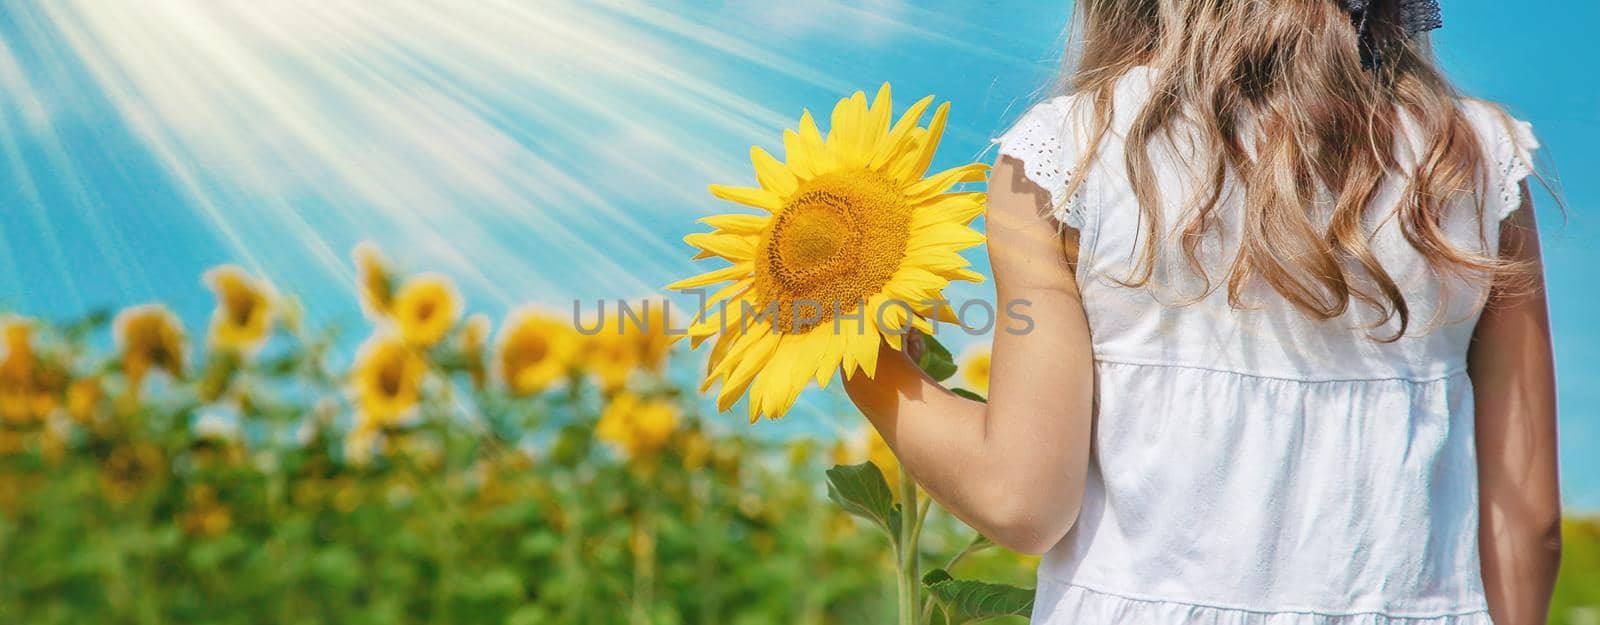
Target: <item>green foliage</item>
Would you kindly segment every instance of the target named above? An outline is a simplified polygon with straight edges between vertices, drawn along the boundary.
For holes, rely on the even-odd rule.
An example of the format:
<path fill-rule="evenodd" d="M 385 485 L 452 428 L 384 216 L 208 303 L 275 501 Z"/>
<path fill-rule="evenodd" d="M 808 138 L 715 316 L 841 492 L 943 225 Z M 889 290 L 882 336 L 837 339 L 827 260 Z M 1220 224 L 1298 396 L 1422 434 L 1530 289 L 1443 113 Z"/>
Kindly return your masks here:
<path fill-rule="evenodd" d="M 981 622 L 1007 616 L 1027 616 L 1032 610 L 1035 591 L 1002 584 L 956 579 L 943 569 L 934 569 L 923 577 L 923 583 L 930 595 L 934 597 L 944 614 L 945 622 L 951 625 L 962 625 Z"/>
<path fill-rule="evenodd" d="M 920 368 L 936 381 L 943 382 L 955 374 L 958 368 L 951 353 L 945 346 L 930 335 L 921 335 L 923 350 L 918 362 Z"/>
<path fill-rule="evenodd" d="M 828 496 L 846 512 L 867 520 L 881 529 L 898 545 L 902 510 L 895 501 L 886 479 L 879 468 L 870 461 L 861 464 L 836 466 L 826 471 L 828 482 Z"/>
<path fill-rule="evenodd" d="M 987 403 L 986 398 L 973 391 L 963 388 L 952 388 L 951 391 L 957 395 L 964 398 L 980 402 Z"/>

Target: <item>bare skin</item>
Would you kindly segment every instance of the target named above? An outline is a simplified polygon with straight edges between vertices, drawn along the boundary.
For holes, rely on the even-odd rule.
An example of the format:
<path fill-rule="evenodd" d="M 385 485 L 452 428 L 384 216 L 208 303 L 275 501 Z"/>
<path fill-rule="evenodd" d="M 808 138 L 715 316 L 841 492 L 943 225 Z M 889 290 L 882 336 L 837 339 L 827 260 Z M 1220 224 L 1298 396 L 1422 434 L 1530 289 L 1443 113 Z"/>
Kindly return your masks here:
<path fill-rule="evenodd" d="M 1018 322 L 1003 319 L 994 336 L 989 404 L 958 397 L 922 373 L 905 353 L 883 346 L 874 380 L 859 374 L 844 383 L 847 393 L 883 436 L 909 473 L 939 504 L 999 544 L 1024 553 L 1043 553 L 1060 540 L 1077 520 L 1089 454 L 1093 373 L 1088 327 L 1072 269 L 1055 224 L 1040 217 L 1049 200 L 1046 193 L 1023 176 L 1021 164 L 1008 157 L 1000 160 L 990 177 L 986 223 L 988 246 L 999 302 L 1029 302 L 1015 310 L 1033 319 L 1025 336 Z"/>
<path fill-rule="evenodd" d="M 1534 284 L 1513 289 L 1496 289 L 1477 326 L 1468 356 L 1468 372 L 1474 385 L 1480 497 L 1479 541 L 1483 580 L 1492 620 L 1499 625 L 1545 624 L 1560 559 L 1560 507 L 1557 465 L 1557 429 L 1555 375 L 1540 251 L 1531 202 L 1525 199 L 1523 206 L 1504 222 L 1500 243 L 1502 256 L 1532 261 L 1540 270 Z M 1522 197 L 1530 197 L 1526 183 Z"/>

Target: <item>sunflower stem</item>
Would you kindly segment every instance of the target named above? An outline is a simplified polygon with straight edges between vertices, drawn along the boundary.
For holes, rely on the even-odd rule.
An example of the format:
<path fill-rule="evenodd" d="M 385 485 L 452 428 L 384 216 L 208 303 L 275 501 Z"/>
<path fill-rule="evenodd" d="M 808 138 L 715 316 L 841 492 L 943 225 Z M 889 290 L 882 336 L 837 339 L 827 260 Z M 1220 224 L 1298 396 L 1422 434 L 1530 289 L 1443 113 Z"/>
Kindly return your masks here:
<path fill-rule="evenodd" d="M 899 530 L 900 537 L 898 554 L 899 582 L 899 625 L 918 625 L 921 621 L 919 544 L 921 524 L 925 508 L 919 506 L 916 484 L 901 463 L 898 469 L 901 506 L 901 522 Z"/>

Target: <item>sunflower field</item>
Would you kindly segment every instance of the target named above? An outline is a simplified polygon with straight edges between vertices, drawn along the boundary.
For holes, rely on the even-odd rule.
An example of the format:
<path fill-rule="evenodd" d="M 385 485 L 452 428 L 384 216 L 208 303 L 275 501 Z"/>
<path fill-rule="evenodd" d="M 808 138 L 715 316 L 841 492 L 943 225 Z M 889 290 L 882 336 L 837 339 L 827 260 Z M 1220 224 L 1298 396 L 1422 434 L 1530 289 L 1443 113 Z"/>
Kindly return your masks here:
<path fill-rule="evenodd" d="M 893 550 L 883 535 L 830 501 L 824 473 L 828 465 L 876 462 L 894 479 L 894 458 L 867 428 L 841 441 L 765 441 L 739 422 L 696 413 L 694 395 L 667 382 L 674 351 L 660 324 L 582 334 L 562 315 L 534 306 L 513 311 L 497 325 L 467 310 L 449 279 L 435 274 L 399 275 L 375 248 L 363 245 L 354 254 L 368 337 L 353 354 L 339 354 L 340 333 L 305 326 L 294 299 L 236 267 L 219 267 L 203 277 L 217 304 L 205 333 L 195 336 L 165 306 L 149 304 L 57 323 L 6 315 L 0 324 L 0 623 L 871 623 L 893 619 Z M 949 517 L 933 517 L 921 543 L 928 559 L 956 555 L 960 572 L 1023 583 L 1032 569 L 1028 560 L 989 547 Z"/>
<path fill-rule="evenodd" d="M 536 305 L 513 311 L 498 323 L 469 312 L 448 277 L 396 272 L 375 247 L 363 246 L 354 254 L 367 337 L 352 354 L 337 330 L 307 327 L 293 298 L 235 266 L 219 267 L 203 277 L 217 304 L 204 333 L 193 333 L 160 303 L 54 322 L 9 315 L 0 322 L 0 623 L 363 623 L 648 624 L 887 623 L 895 619 L 897 548 L 869 519 L 901 513 L 886 497 L 902 485 L 892 454 L 867 428 L 840 441 L 753 437 L 740 418 L 697 413 L 694 394 L 669 382 L 669 366 L 687 366 L 658 323 L 585 334 L 564 317 Z M 998 583 L 956 582 L 954 576 L 1029 586 L 1035 560 L 997 549 L 924 502 L 926 522 L 910 553 L 926 567 L 924 623 L 1023 622 L 1028 596 Z M 1600 622 L 1600 522 L 1570 520 L 1566 565 L 1556 622 L 1584 625 Z M 988 358 L 980 352 L 962 365 L 963 385 L 982 391 Z"/>

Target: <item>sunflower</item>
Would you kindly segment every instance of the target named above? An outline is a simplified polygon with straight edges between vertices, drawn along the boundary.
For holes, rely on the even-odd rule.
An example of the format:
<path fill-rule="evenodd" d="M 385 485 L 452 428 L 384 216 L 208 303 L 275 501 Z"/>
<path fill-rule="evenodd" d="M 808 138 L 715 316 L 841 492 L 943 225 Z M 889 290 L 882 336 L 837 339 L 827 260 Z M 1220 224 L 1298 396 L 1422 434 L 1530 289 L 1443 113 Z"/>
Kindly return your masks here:
<path fill-rule="evenodd" d="M 393 275 L 389 263 L 376 245 L 370 242 L 362 242 L 353 250 L 352 257 L 357 269 L 357 280 L 358 298 L 364 312 L 373 320 L 378 320 L 388 317 L 393 298 Z"/>
<path fill-rule="evenodd" d="M 75 421 L 82 424 L 90 423 L 97 416 L 103 392 L 99 378 L 91 376 L 74 380 L 68 387 L 65 394 L 65 403 L 68 415 Z"/>
<path fill-rule="evenodd" d="M 224 265 L 206 272 L 202 280 L 213 292 L 217 299 L 217 306 L 212 315 L 208 339 L 210 345 L 223 350 L 248 355 L 260 349 L 267 339 L 273 324 L 273 291 L 266 282 L 250 275 L 235 265 Z"/>
<path fill-rule="evenodd" d="M 614 445 L 636 461 L 648 459 L 665 446 L 676 429 L 679 419 L 677 410 L 670 401 L 658 398 L 647 399 L 625 392 L 614 396 L 603 411 L 595 431 L 598 438 Z"/>
<path fill-rule="evenodd" d="M 114 503 L 126 503 L 132 500 L 149 485 L 162 478 L 166 467 L 164 458 L 159 448 L 149 443 L 139 442 L 119 445 L 112 450 L 101 470 L 100 479 L 103 492 L 106 498 Z"/>
<path fill-rule="evenodd" d="M 415 346 L 430 347 L 439 342 L 458 320 L 462 309 L 461 300 L 451 280 L 436 274 L 423 274 L 407 279 L 393 298 L 391 312 L 403 337 Z"/>
<path fill-rule="evenodd" d="M 503 381 L 513 395 L 524 396 L 540 392 L 560 381 L 569 373 L 578 355 L 579 337 L 576 331 L 563 320 L 533 307 L 525 307 L 512 313 L 503 324 L 494 361 L 497 376 Z"/>
<path fill-rule="evenodd" d="M 671 310 L 665 299 L 649 299 L 644 302 L 639 323 L 630 327 L 631 333 L 625 332 L 632 340 L 638 355 L 640 368 L 658 373 L 664 369 L 673 343 Z"/>
<path fill-rule="evenodd" d="M 21 318 L 8 317 L 0 319 L 0 377 L 8 380 L 31 378 L 35 365 L 35 357 L 32 343 L 33 327 L 31 321 Z"/>
<path fill-rule="evenodd" d="M 410 345 L 399 338 L 380 333 L 369 339 L 359 351 L 352 375 L 352 391 L 358 408 L 358 422 L 363 425 L 377 427 L 395 424 L 410 414 L 420 400 L 423 377 L 426 372 L 426 364 Z"/>
<path fill-rule="evenodd" d="M 621 390 L 635 371 L 661 372 L 665 367 L 673 336 L 668 333 L 671 325 L 665 300 L 644 300 L 641 305 L 630 307 L 626 313 L 619 309 L 615 314 L 607 315 L 603 313 L 592 334 L 586 337 L 583 348 L 583 364 L 605 392 L 615 392 Z"/>
<path fill-rule="evenodd" d="M 927 128 L 918 126 L 933 97 L 917 101 L 891 126 L 890 88 L 885 84 L 870 107 L 863 92 L 840 101 L 832 112 L 832 127 L 824 140 L 809 112 L 802 115 L 798 130 L 784 131 L 785 163 L 758 147 L 751 150 L 759 188 L 709 187 L 714 196 L 762 210 L 767 214 L 731 214 L 702 219 L 715 231 L 688 235 L 684 241 L 702 251 L 696 258 L 720 257 L 732 265 L 668 286 L 682 291 L 732 281 L 705 299 L 706 307 L 687 331 L 695 345 L 718 334 L 704 389 L 720 379 L 719 408 L 725 410 L 748 389 L 751 419 L 782 416 L 811 379 L 825 386 L 838 368 L 848 377 L 859 371 L 874 375 L 880 342 L 899 350 L 904 332 L 912 328 L 931 333 L 930 318 L 955 321 L 950 307 L 933 303 L 952 280 L 982 281 L 958 253 L 985 240 L 967 225 L 984 210 L 982 192 L 950 192 L 955 184 L 985 180 L 986 165 L 966 164 L 925 177 L 947 119 L 948 103 L 939 106 Z"/>
<path fill-rule="evenodd" d="M 987 347 L 980 347 L 969 352 L 962 360 L 960 367 L 963 378 L 971 389 L 982 395 L 988 395 L 991 361 L 991 353 Z"/>
<path fill-rule="evenodd" d="M 228 508 L 220 502 L 215 488 L 208 485 L 197 485 L 191 487 L 187 493 L 188 507 L 181 517 L 181 525 L 186 533 L 203 537 L 214 537 L 225 532 L 231 527 L 232 519 Z"/>
<path fill-rule="evenodd" d="M 41 421 L 51 413 L 58 403 L 51 380 L 56 377 L 45 368 L 34 350 L 32 322 L 21 318 L 0 318 L 0 419 L 13 423 L 35 423 Z"/>
<path fill-rule="evenodd" d="M 172 312 L 160 304 L 145 304 L 125 309 L 118 314 L 114 323 L 114 340 L 122 356 L 122 364 L 132 386 L 136 387 L 148 372 L 153 369 L 163 370 L 176 377 L 183 375 L 185 359 L 185 337 L 181 324 Z"/>

